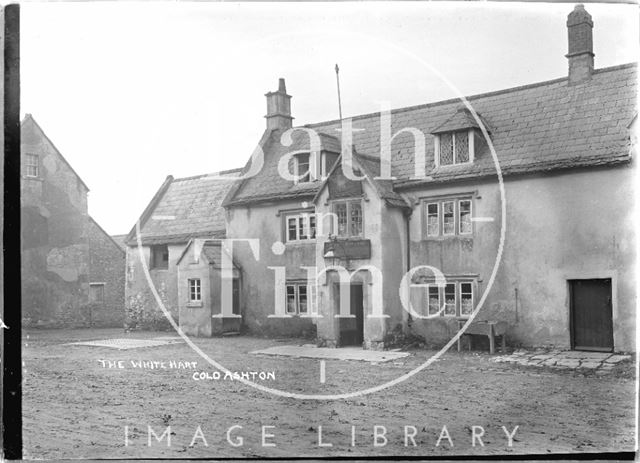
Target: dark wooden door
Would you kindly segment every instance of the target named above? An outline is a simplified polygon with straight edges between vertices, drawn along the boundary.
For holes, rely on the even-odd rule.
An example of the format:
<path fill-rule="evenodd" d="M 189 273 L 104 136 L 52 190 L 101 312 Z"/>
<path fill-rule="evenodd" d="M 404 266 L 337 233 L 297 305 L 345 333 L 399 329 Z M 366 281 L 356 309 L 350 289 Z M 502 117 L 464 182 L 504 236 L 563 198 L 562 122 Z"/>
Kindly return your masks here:
<path fill-rule="evenodd" d="M 591 279 L 587 280 L 570 280 L 571 294 L 571 324 L 572 348 L 576 350 L 602 351 L 609 352 L 613 350 L 612 292 L 610 279 Z"/>
<path fill-rule="evenodd" d="M 232 313 L 239 316 L 241 312 L 240 307 L 240 281 L 237 277 L 232 280 Z"/>
<path fill-rule="evenodd" d="M 363 306 L 363 285 L 359 284 L 351 284 L 351 293 L 350 302 L 351 314 L 355 316 L 356 325 L 355 342 L 356 345 L 361 345 L 364 339 Z"/>

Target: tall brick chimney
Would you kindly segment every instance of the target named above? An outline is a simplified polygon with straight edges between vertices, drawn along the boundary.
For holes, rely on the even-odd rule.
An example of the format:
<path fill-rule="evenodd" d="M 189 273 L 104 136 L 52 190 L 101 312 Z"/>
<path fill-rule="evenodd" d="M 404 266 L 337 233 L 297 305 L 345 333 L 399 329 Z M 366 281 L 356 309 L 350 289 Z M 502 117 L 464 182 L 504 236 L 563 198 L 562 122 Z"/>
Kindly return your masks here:
<path fill-rule="evenodd" d="M 285 78 L 280 78 L 278 90 L 275 92 L 270 92 L 265 95 L 267 99 L 267 114 L 265 117 L 267 120 L 267 130 L 279 129 L 286 130 L 292 127 L 292 120 L 290 104 L 291 96 L 286 93 Z"/>
<path fill-rule="evenodd" d="M 594 59 L 592 34 L 593 24 L 591 15 L 584 9 L 584 5 L 578 4 L 568 16 L 567 22 L 568 36 L 568 53 L 566 56 L 569 62 L 569 68 L 568 77 L 569 85 L 573 85 L 590 79 L 594 68 Z"/>

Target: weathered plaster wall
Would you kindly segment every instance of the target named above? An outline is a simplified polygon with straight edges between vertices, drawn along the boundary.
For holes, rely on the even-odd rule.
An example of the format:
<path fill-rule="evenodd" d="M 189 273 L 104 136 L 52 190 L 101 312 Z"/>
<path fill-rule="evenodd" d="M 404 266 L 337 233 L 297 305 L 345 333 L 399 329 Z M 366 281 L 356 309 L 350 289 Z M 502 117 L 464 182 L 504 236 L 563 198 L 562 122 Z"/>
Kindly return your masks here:
<path fill-rule="evenodd" d="M 88 234 L 90 254 L 90 270 L 89 275 L 90 283 L 104 283 L 104 304 L 90 304 L 92 326 L 107 327 L 122 327 L 124 322 L 125 304 L 125 253 L 91 218 L 88 222 Z"/>
<path fill-rule="evenodd" d="M 505 179 L 506 201 L 506 233 L 503 254 L 495 281 L 477 318 L 505 320 L 510 324 L 508 335 L 512 343 L 530 346 L 553 345 L 566 348 L 570 347 L 568 278 L 613 278 L 614 350 L 635 350 L 635 289 L 633 205 L 634 169 L 628 166 L 519 177 L 513 177 Z M 475 222 L 473 239 L 421 240 L 423 217 L 417 206 L 411 220 L 411 265 L 426 264 L 436 266 L 446 274 L 477 273 L 479 279 L 477 296 L 481 296 L 488 284 L 498 250 L 501 215 L 498 182 L 486 182 L 471 184 L 462 184 L 410 193 L 414 197 L 476 192 L 473 216 L 493 217 L 495 222 Z M 456 331 L 455 319 L 443 316 L 440 320 L 414 321 L 411 330 L 426 337 L 427 341 L 439 344 L 446 342 Z"/>
<path fill-rule="evenodd" d="M 126 259 L 127 267 L 125 293 L 126 312 L 125 325 L 131 329 L 171 329 L 170 324 L 164 315 L 151 291 L 148 281 L 144 273 L 139 250 L 137 246 L 128 246 Z M 179 320 L 177 273 L 177 261 L 187 243 L 182 244 L 173 244 L 168 246 L 169 256 L 168 269 L 149 269 L 151 280 L 165 307 L 171 314 L 177 324 Z M 150 246 L 142 246 L 142 257 L 148 268 L 150 260 Z"/>
<path fill-rule="evenodd" d="M 196 263 L 193 258 L 185 256 L 178 266 L 178 299 L 180 326 L 184 333 L 188 335 L 208 337 L 212 335 L 212 307 L 214 296 L 212 286 L 215 282 L 210 272 L 210 267 L 207 261 L 201 257 Z M 199 278 L 201 281 L 201 303 L 193 303 L 189 302 L 189 296 L 188 279 Z"/>
<path fill-rule="evenodd" d="M 284 335 L 312 335 L 316 329 L 309 318 L 294 316 L 290 318 L 268 318 L 269 314 L 275 314 L 275 271 L 267 267 L 279 266 L 286 267 L 286 280 L 293 279 L 304 280 L 308 277 L 302 266 L 315 266 L 316 242 L 300 243 L 286 243 L 284 252 L 281 256 L 272 252 L 272 245 L 277 242 L 284 242 L 283 215 L 285 210 L 303 209 L 301 202 L 292 202 L 227 209 L 226 215 L 227 225 L 227 239 L 259 239 L 259 254 L 257 260 L 252 253 L 248 243 L 234 243 L 233 254 L 242 269 L 242 292 L 244 311 L 243 322 L 250 331 L 256 334 L 269 336 Z"/>
<path fill-rule="evenodd" d="M 23 175 L 21 183 L 22 249 L 22 313 L 26 323 L 50 326 L 85 326 L 88 321 L 87 305 L 88 301 L 89 249 L 87 234 L 88 221 L 87 208 L 87 189 L 36 126 L 29 117 L 22 126 L 22 139 L 21 160 L 24 167 L 26 153 L 39 155 L 39 178 L 30 178 Z"/>

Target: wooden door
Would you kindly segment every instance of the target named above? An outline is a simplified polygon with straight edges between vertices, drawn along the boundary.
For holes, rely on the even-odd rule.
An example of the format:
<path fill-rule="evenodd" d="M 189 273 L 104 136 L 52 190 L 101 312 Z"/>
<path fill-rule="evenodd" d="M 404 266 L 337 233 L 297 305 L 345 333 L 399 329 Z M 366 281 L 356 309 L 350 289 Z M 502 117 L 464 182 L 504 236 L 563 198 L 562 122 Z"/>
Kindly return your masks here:
<path fill-rule="evenodd" d="M 611 279 L 591 279 L 587 280 L 570 280 L 571 296 L 571 348 L 577 350 L 599 351 L 608 352 L 613 351 L 612 291 Z"/>
<path fill-rule="evenodd" d="M 356 325 L 355 342 L 356 345 L 362 345 L 364 339 L 363 300 L 363 284 L 351 284 L 351 293 L 350 302 L 351 314 L 355 316 Z"/>

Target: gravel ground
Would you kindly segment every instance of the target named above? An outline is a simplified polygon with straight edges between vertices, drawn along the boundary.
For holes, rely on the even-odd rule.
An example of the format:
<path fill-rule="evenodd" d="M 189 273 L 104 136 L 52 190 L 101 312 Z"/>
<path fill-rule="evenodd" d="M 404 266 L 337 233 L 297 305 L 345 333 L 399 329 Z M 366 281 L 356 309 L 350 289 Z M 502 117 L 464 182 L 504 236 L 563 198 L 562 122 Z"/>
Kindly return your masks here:
<path fill-rule="evenodd" d="M 23 332 L 24 381 L 23 386 L 24 458 L 158 458 L 336 456 L 431 456 L 634 451 L 634 363 L 624 362 L 604 376 L 575 371 L 556 371 L 492 362 L 489 354 L 478 352 L 448 352 L 431 366 L 403 383 L 369 395 L 334 401 L 302 400 L 271 395 L 228 378 L 212 379 L 216 371 L 185 343 L 129 350 L 72 345 L 67 342 L 115 338 L 150 339 L 172 333 L 128 333 L 117 330 L 32 330 Z M 271 373 L 276 377 L 255 381 L 265 386 L 303 394 L 337 394 L 363 389 L 395 379 L 433 356 L 433 351 L 411 350 L 411 357 L 380 364 L 352 361 L 326 360 L 326 383 L 320 383 L 320 360 L 249 355 L 248 352 L 276 345 L 304 343 L 300 340 L 229 337 L 193 340 L 200 349 L 232 371 Z M 160 436 L 170 426 L 170 447 L 166 436 L 158 443 L 148 429 Z M 510 446 L 506 433 L 518 426 Z M 473 444 L 472 432 L 481 437 Z M 320 427 L 323 446 L 318 445 Z"/>

